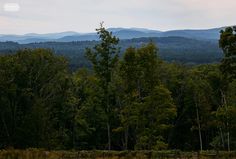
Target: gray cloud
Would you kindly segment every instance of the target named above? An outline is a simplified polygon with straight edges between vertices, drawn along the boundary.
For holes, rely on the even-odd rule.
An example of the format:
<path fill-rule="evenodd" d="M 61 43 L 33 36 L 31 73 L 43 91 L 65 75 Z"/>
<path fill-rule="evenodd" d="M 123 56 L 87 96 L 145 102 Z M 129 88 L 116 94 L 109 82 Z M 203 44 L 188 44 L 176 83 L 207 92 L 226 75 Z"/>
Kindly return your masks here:
<path fill-rule="evenodd" d="M 140 27 L 163 30 L 190 28 L 208 28 L 235 24 L 234 14 L 236 5 L 236 0 L 154 0 L 42 0 L 38 1 L 32 0 L 1 0 L 0 5 L 0 34 L 4 34 L 15 33 L 20 34 L 32 32 L 42 33 L 66 31 L 70 30 L 82 32 L 91 32 L 100 24 L 98 23 L 104 20 L 107 27 Z M 10 13 L 3 10 L 2 8 L 4 4 L 10 2 L 19 3 L 21 8 L 19 12 Z"/>

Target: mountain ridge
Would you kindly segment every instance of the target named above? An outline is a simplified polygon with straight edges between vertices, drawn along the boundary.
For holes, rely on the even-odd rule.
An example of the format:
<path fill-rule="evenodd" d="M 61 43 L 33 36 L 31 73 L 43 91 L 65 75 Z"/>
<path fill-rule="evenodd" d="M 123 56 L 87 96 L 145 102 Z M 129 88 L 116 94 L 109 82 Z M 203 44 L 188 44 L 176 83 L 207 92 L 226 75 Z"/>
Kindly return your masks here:
<path fill-rule="evenodd" d="M 119 28 L 108 28 L 107 30 L 111 32 L 116 36 L 121 39 L 129 39 L 147 37 L 174 37 L 172 36 L 191 38 L 191 39 L 206 40 L 214 40 L 219 39 L 220 35 L 220 30 L 224 29 L 225 27 L 216 28 L 208 29 L 193 29 L 173 30 L 165 31 L 155 30 L 143 28 L 121 28 L 117 27 Z M 0 42 L 4 42 L 9 41 L 17 42 L 21 44 L 35 43 L 42 42 L 61 42 L 82 41 L 94 41 L 99 40 L 98 36 L 95 32 L 89 33 L 82 33 L 71 31 L 66 31 L 68 32 L 50 33 L 44 34 L 30 33 L 22 35 L 0 35 Z"/>

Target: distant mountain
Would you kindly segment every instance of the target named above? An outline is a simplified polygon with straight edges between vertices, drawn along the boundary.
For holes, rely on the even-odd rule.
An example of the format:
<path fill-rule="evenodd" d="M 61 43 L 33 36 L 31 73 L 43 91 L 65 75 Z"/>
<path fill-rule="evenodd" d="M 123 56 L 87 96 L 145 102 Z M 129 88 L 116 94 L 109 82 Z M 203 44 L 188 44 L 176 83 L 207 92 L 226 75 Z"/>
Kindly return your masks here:
<path fill-rule="evenodd" d="M 70 36 L 79 35 L 81 34 L 76 32 L 70 31 L 67 32 L 55 33 L 41 34 L 31 33 L 23 35 L 24 36 L 28 36 L 36 38 L 40 38 L 51 39 L 56 39 L 61 38 L 66 36 Z"/>
<path fill-rule="evenodd" d="M 175 30 L 162 32 L 160 31 L 138 28 L 132 28 L 128 29 L 124 28 L 109 28 L 108 30 L 112 32 L 113 34 L 114 35 L 123 40 L 124 39 L 129 39 L 147 37 L 174 37 L 174 36 L 178 37 L 182 37 L 200 40 L 218 40 L 220 36 L 220 30 L 224 29 L 223 28 L 219 28 L 203 30 Z M 80 41 L 87 41 L 98 40 L 98 36 L 95 34 L 93 34 L 89 33 L 91 34 L 78 35 L 68 36 L 55 40 L 61 42 Z"/>
<path fill-rule="evenodd" d="M 160 37 L 160 32 L 148 32 L 140 31 L 129 29 L 123 29 L 125 30 L 121 30 L 113 33 L 113 34 L 121 39 L 131 39 L 135 38 L 148 37 Z"/>
<path fill-rule="evenodd" d="M 25 36 L 17 35 L 1 35 L 0 37 L 0 41 L 3 42 L 9 41 L 18 42 L 21 40 L 28 39 L 29 38 L 33 38 L 33 36 L 23 35 Z"/>
<path fill-rule="evenodd" d="M 160 33 L 160 37 L 164 37 L 173 36 L 183 37 L 195 39 L 219 39 L 220 35 L 220 31 L 225 28 L 213 28 L 215 29 L 201 30 L 176 30 L 168 31 Z"/>
<path fill-rule="evenodd" d="M 55 40 L 53 41 L 60 42 L 65 42 L 80 41 L 90 41 L 97 40 L 99 39 L 97 34 L 95 33 L 89 33 L 91 34 L 86 34 L 78 35 L 66 36 Z"/>
<path fill-rule="evenodd" d="M 130 29 L 143 32 L 150 33 L 160 33 L 163 31 L 155 30 L 148 29 L 142 28 L 132 28 Z"/>
<path fill-rule="evenodd" d="M 145 29 L 143 28 L 109 28 L 108 30 L 110 31 L 116 36 L 122 40 L 123 39 L 129 39 L 147 37 L 174 37 L 174 36 L 200 40 L 214 40 L 219 39 L 220 34 L 220 30 L 224 29 L 223 28 L 222 26 L 222 28 L 218 28 L 202 30 L 174 30 L 162 32 L 163 31 Z M 4 42 L 9 41 L 17 42 L 23 44 L 39 42 L 62 42 L 83 41 L 89 41 L 98 40 L 98 35 L 95 33 L 86 33 L 80 34 L 82 33 L 73 32 L 69 31 L 71 32 L 54 33 L 44 34 L 37 34 L 33 33 L 22 35 L 0 35 L 0 42 Z"/>
<path fill-rule="evenodd" d="M 113 34 L 114 35 L 118 37 L 118 38 L 122 40 L 125 39 L 129 39 L 145 37 L 159 37 L 160 32 L 146 32 L 129 29 L 109 29 Z M 55 41 L 59 42 L 63 42 L 80 41 L 88 41 L 99 40 L 98 35 L 95 33 L 89 33 L 91 34 L 78 35 L 70 36 L 66 36 L 62 38 L 56 39 Z"/>
<path fill-rule="evenodd" d="M 31 37 L 29 38 L 23 39 L 15 41 L 12 42 L 17 42 L 21 44 L 38 43 L 43 42 L 55 41 L 55 39 L 40 38 L 39 36 L 39 38 L 35 37 Z"/>
<path fill-rule="evenodd" d="M 153 30 L 152 30 L 144 28 L 109 28 L 108 31 L 114 32 L 125 31 L 123 30 L 128 31 L 137 31 L 145 33 L 160 33 L 163 31 Z"/>
<path fill-rule="evenodd" d="M 3 42 L 10 41 L 22 43 L 29 43 L 38 42 L 53 41 L 63 37 L 70 36 L 80 35 L 79 33 L 75 32 L 60 32 L 62 33 L 57 33 L 41 34 L 31 33 L 23 35 L 0 35 L 0 41 Z"/>

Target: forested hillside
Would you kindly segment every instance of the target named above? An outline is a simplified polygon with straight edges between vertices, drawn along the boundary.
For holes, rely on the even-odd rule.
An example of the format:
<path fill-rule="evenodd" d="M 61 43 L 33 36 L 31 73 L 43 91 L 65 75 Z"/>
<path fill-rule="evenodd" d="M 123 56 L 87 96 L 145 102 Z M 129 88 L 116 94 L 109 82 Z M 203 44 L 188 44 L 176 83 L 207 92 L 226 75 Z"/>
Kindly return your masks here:
<path fill-rule="evenodd" d="M 119 55 L 121 57 L 126 49 L 131 46 L 139 48 L 148 43 L 152 41 L 159 49 L 159 56 L 164 60 L 170 62 L 175 62 L 185 64 L 193 64 L 214 63 L 219 62 L 223 55 L 218 45 L 218 40 L 197 40 L 180 37 L 163 37 L 161 38 L 142 38 L 126 40 L 121 40 L 118 46 L 122 49 Z M 84 56 L 85 48 L 92 47 L 99 42 L 95 41 L 81 41 L 79 42 L 48 42 L 42 43 L 20 44 L 12 42 L 4 42 L 0 43 L 0 53 L 4 54 L 9 53 L 15 53 L 18 49 L 31 48 L 29 49 L 42 48 L 50 49 L 58 55 L 62 55 L 69 59 L 70 65 L 74 70 L 80 67 L 88 67 L 89 65 L 87 60 Z"/>
<path fill-rule="evenodd" d="M 50 150 L 64 150 L 68 149 L 83 150 L 105 150 L 155 150 L 178 149 L 186 151 L 209 150 L 236 150 L 236 71 L 235 56 L 236 28 L 228 28 L 221 32 L 221 38 L 218 45 L 223 51 L 222 56 L 217 48 L 218 43 L 210 41 L 203 41 L 174 37 L 150 39 L 146 38 L 120 41 L 102 26 L 97 31 L 100 38 L 100 42 L 40 43 L 21 45 L 10 42 L 0 44 L 1 53 L 0 62 L 0 148 L 42 148 Z M 185 65 L 179 63 L 206 63 L 216 61 L 220 62 L 215 64 Z M 79 66 L 86 66 L 89 61 L 90 68 L 75 68 Z M 168 61 L 178 61 L 178 63 L 165 62 L 164 58 Z M 70 58 L 70 62 L 61 55 L 65 55 Z M 73 72 L 69 66 L 75 63 Z M 53 50 L 42 49 L 47 47 Z M 88 62 L 84 62 L 85 57 Z"/>

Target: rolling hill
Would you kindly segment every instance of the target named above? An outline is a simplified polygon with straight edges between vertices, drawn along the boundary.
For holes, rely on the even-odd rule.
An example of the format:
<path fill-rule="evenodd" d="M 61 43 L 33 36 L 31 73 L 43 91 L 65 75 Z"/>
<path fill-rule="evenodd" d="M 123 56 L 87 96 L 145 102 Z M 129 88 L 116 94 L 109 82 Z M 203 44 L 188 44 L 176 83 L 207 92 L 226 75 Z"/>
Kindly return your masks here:
<path fill-rule="evenodd" d="M 219 39 L 220 31 L 224 28 L 218 28 L 202 30 L 174 30 L 162 32 L 163 31 L 145 29 L 141 28 L 109 28 L 108 30 L 113 32 L 113 34 L 121 39 L 129 39 L 147 37 L 174 37 L 172 36 L 182 37 L 201 40 L 214 40 Z M 54 33 L 44 34 L 37 34 L 33 33 L 22 35 L 0 35 L 0 42 L 4 42 L 9 41 L 17 42 L 21 44 L 33 43 L 38 42 L 62 42 L 83 41 L 89 41 L 98 40 L 98 37 L 96 33 L 81 33 L 73 32 L 69 31 L 71 32 Z"/>
<path fill-rule="evenodd" d="M 121 52 L 120 57 L 125 49 L 131 46 L 138 48 L 151 41 L 157 45 L 159 49 L 159 56 L 166 61 L 172 62 L 176 62 L 186 64 L 194 64 L 211 63 L 215 63 L 220 61 L 223 55 L 221 51 L 218 46 L 218 40 L 201 40 L 193 39 L 182 37 L 143 37 L 145 38 L 124 39 L 120 41 L 119 46 L 121 48 Z M 14 42 L 0 42 L 0 54 L 8 54 L 14 53 L 18 50 L 28 48 L 32 49 L 37 48 L 45 48 L 53 50 L 57 54 L 62 55 L 69 59 L 72 68 L 85 67 L 89 66 L 88 62 L 84 56 L 85 50 L 86 47 L 92 48 L 99 41 L 78 41 L 76 42 L 45 42 L 37 43 L 21 44 Z"/>

